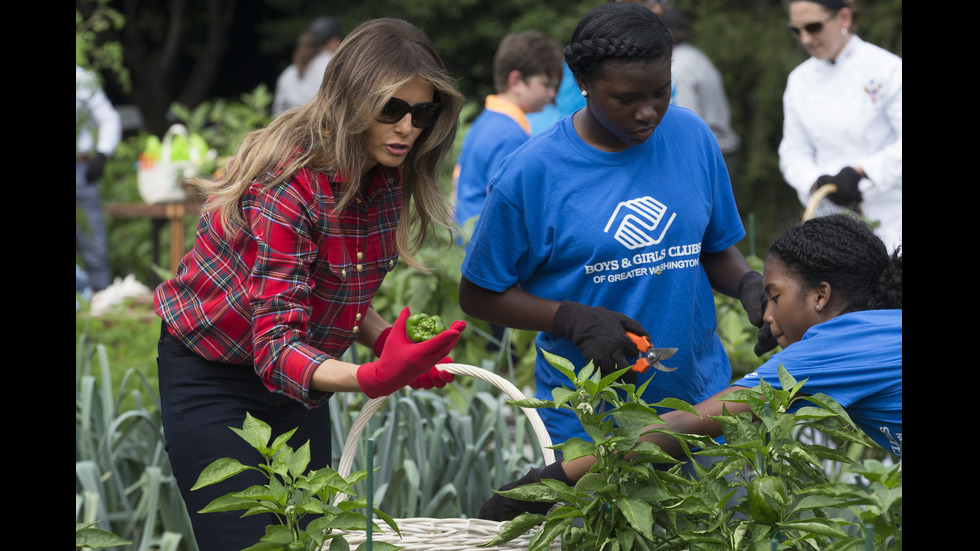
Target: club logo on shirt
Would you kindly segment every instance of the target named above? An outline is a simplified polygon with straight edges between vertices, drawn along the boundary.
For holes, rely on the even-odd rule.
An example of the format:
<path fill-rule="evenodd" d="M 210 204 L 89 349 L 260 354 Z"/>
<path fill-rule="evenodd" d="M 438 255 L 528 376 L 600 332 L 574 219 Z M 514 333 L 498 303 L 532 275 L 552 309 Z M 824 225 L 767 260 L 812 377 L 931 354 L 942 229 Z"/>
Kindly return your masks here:
<path fill-rule="evenodd" d="M 605 233 L 612 233 L 614 238 L 620 243 L 631 250 L 652 245 L 659 244 L 663 239 L 668 229 L 676 217 L 676 213 L 672 213 L 665 223 L 664 218 L 667 212 L 667 208 L 664 204 L 649 196 L 639 198 L 622 202 L 618 205 L 604 228 Z"/>
<path fill-rule="evenodd" d="M 585 274 L 595 284 L 623 283 L 649 277 L 658 277 L 667 270 L 694 270 L 700 268 L 701 243 L 675 243 L 682 237 L 676 230 L 669 239 L 665 239 L 667 232 L 677 217 L 677 213 L 670 213 L 663 203 L 648 196 L 619 203 L 602 231 L 631 252 L 623 255 L 616 248 L 600 246 L 597 252 L 583 268 Z"/>
<path fill-rule="evenodd" d="M 872 102 L 872 103 L 876 103 L 879 97 L 883 85 L 879 82 L 873 79 L 869 83 L 864 86 L 864 90 L 868 95 Z"/>

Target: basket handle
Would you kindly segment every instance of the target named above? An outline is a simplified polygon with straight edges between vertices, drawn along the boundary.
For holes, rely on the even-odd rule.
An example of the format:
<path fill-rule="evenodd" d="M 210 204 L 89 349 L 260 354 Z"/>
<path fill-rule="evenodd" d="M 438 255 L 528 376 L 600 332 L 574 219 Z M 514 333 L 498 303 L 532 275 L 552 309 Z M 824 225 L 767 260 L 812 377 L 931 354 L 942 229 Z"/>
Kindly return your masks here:
<path fill-rule="evenodd" d="M 802 219 L 804 221 L 810 220 L 814 215 L 815 212 L 822 200 L 831 194 L 837 191 L 837 185 L 832 183 L 820 187 L 812 193 L 807 203 Z"/>
<path fill-rule="evenodd" d="M 812 193 L 807 203 L 802 219 L 804 222 L 811 219 L 814 215 L 822 200 L 838 190 L 837 185 L 833 183 L 829 183 L 820 187 Z M 863 209 L 859 203 L 853 210 L 858 216 L 863 218 Z"/>
<path fill-rule="evenodd" d="M 338 467 L 337 472 L 346 479 L 351 470 L 359 438 L 370 418 L 381 406 L 388 396 L 382 396 L 370 400 L 364 405 L 354 421 L 348 434 Z M 475 377 L 492 384 L 515 401 L 524 399 L 525 395 L 508 380 L 481 368 L 466 364 L 449 363 L 438 364 L 438 368 L 453 374 Z M 554 451 L 550 448 L 552 444 L 549 433 L 537 412 L 534 408 L 520 407 L 527 417 L 535 434 L 545 462 L 549 464 L 555 461 Z M 341 494 L 335 499 L 335 503 L 342 501 L 348 496 Z"/>

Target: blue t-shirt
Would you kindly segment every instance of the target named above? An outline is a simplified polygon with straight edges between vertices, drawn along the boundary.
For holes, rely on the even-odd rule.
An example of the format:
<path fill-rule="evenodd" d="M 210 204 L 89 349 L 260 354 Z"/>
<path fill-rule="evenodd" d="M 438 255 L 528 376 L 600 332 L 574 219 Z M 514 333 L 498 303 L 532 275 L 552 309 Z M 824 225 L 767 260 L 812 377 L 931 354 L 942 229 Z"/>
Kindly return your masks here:
<path fill-rule="evenodd" d="M 823 393 L 832 398 L 846 410 L 858 427 L 885 449 L 898 456 L 902 455 L 902 310 L 872 310 L 844 314 L 810 328 L 798 342 L 775 354 L 762 367 L 733 384 L 748 387 L 758 386 L 760 378 L 775 388 L 780 388 L 777 369 L 780 364 L 798 381 L 808 380 L 800 391 L 805 394 Z"/>
<path fill-rule="evenodd" d="M 499 292 L 515 285 L 536 296 L 554 300 L 567 299 L 620 312 L 637 319 L 650 334 L 655 346 L 680 349 L 665 365 L 678 368 L 672 374 L 652 371 L 640 375 L 640 382 L 656 374 L 644 397 L 649 403 L 671 396 L 696 404 L 728 387 L 731 367 L 718 336 L 713 293 L 700 261 L 700 254 L 719 252 L 737 243 L 745 234 L 736 208 L 726 167 L 715 139 L 703 121 L 687 109 L 671 106 L 653 136 L 644 144 L 614 153 L 600 151 L 583 142 L 574 130 L 571 115 L 531 139 L 507 158 L 491 183 L 491 189 L 462 266 L 462 274 L 475 285 Z M 541 409 L 540 413 L 556 444 L 575 436 L 587 438 L 575 415 L 567 410 Z M 539 354 L 535 366 L 536 397 L 550 400 L 552 388 L 572 385 Z M 541 331 L 535 345 L 583 367 L 587 362 L 571 340 Z"/>
<path fill-rule="evenodd" d="M 512 116 L 486 107 L 473 123 L 467 132 L 457 162 L 458 166 L 455 185 L 456 211 L 457 223 L 462 226 L 473 217 L 479 215 L 486 200 L 490 178 L 495 174 L 504 158 L 529 139 L 529 135 Z"/>

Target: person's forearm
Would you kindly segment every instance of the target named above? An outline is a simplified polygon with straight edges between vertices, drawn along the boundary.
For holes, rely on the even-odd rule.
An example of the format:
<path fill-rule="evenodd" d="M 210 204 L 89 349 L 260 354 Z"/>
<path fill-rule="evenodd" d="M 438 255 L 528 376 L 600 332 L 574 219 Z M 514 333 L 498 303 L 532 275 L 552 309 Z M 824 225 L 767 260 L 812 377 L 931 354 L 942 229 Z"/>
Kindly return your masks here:
<path fill-rule="evenodd" d="M 523 330 L 551 332 L 554 316 L 560 302 L 541 298 L 513 286 L 502 292 L 491 291 L 475 284 L 463 277 L 460 282 L 459 295 L 459 303 L 465 313 L 476 318 L 498 325 Z"/>
<path fill-rule="evenodd" d="M 363 392 L 356 375 L 359 365 L 333 359 L 329 359 L 320 364 L 313 373 L 313 377 L 310 383 L 310 389 L 323 392 Z"/>
<path fill-rule="evenodd" d="M 742 277 L 751 270 L 742 253 L 734 245 L 718 253 L 702 253 L 699 259 L 713 289 L 728 296 L 737 298 L 738 285 Z"/>
<path fill-rule="evenodd" d="M 374 345 L 382 331 L 387 328 L 393 325 L 385 320 L 378 314 L 374 308 L 369 308 L 359 326 L 360 330 L 358 335 L 357 342 L 365 346 L 370 350 L 374 350 Z"/>

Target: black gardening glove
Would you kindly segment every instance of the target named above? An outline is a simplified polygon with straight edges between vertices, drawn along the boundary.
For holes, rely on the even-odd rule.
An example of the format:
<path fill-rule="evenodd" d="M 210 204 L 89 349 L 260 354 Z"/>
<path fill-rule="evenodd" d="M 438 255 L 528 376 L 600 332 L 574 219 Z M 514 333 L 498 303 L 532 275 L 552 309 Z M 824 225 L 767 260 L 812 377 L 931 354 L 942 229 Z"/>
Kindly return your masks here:
<path fill-rule="evenodd" d="M 755 354 L 760 357 L 766 353 L 774 349 L 778 344 L 772 334 L 770 326 L 768 323 L 764 323 L 758 332 L 758 341 L 755 346 L 754 349 Z"/>
<path fill-rule="evenodd" d="M 554 332 L 570 339 L 579 349 L 587 361 L 591 360 L 598 366 L 603 376 L 632 365 L 641 352 L 626 334 L 627 330 L 642 337 L 650 337 L 638 321 L 617 312 L 611 311 L 601 306 L 593 307 L 571 301 L 563 300 L 554 317 L 553 324 Z M 636 384 L 636 373 L 630 369 L 621 377 L 621 381 L 631 384 Z M 627 359 L 634 358 L 634 362 Z"/>
<path fill-rule="evenodd" d="M 775 348 L 777 344 L 771 333 L 769 324 L 764 322 L 764 315 L 768 301 L 763 284 L 762 275 L 754 271 L 750 271 L 743 276 L 739 284 L 737 294 L 750 322 L 759 329 L 758 334 L 758 341 L 754 348 L 755 355 L 760 356 Z"/>
<path fill-rule="evenodd" d="M 852 167 L 844 167 L 840 172 L 833 176 L 825 175 L 819 177 L 814 186 L 814 191 L 823 186 L 832 183 L 836 185 L 837 190 L 826 197 L 833 202 L 841 206 L 852 208 L 858 205 L 863 199 L 862 194 L 858 187 L 861 177 Z"/>
<path fill-rule="evenodd" d="M 91 185 L 96 183 L 102 176 L 104 172 L 106 157 L 105 153 L 97 153 L 90 159 L 89 159 L 86 171 L 86 180 Z"/>
<path fill-rule="evenodd" d="M 767 305 L 768 300 L 764 288 L 762 276 L 760 273 L 753 271 L 748 271 L 741 279 L 738 286 L 737 293 L 739 299 L 748 316 L 749 321 L 756 327 L 761 327 L 763 324 L 763 318 Z"/>
<path fill-rule="evenodd" d="M 555 502 L 538 502 L 524 501 L 495 494 L 481 507 L 477 518 L 494 521 L 502 521 L 511 520 L 523 513 L 547 514 Z M 504 485 L 497 491 L 506 491 L 517 487 L 539 482 L 544 479 L 552 479 L 560 481 L 569 486 L 573 485 L 564 473 L 561 460 L 542 468 L 533 468 L 525 476 L 518 480 Z"/>

